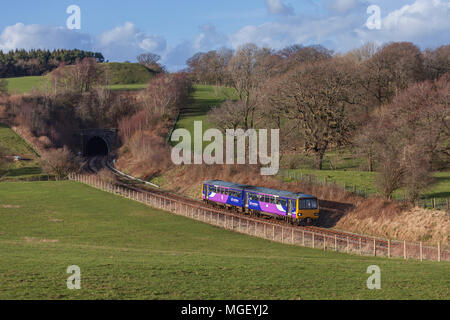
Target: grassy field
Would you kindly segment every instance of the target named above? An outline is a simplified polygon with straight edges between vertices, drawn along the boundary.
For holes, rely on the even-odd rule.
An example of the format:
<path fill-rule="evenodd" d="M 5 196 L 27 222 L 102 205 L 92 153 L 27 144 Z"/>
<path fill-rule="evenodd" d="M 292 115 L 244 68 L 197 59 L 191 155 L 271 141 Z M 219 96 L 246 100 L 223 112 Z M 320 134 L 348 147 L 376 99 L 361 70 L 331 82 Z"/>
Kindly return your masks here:
<path fill-rule="evenodd" d="M 149 80 L 154 77 L 154 73 L 138 63 L 105 63 L 101 65 L 104 68 L 108 68 L 109 72 L 111 86 L 109 86 L 111 90 L 138 90 L 145 89 Z M 50 84 L 49 76 L 26 76 L 28 77 L 7 78 L 8 84 L 8 91 L 12 94 L 28 93 L 35 89 L 39 90 Z"/>
<path fill-rule="evenodd" d="M 29 77 L 7 78 L 8 84 L 8 91 L 12 94 L 16 93 L 17 94 L 26 93 L 30 92 L 34 89 L 38 89 L 38 90 L 42 88 L 42 86 L 46 85 L 48 81 L 48 77 L 38 76 L 27 76 Z"/>
<path fill-rule="evenodd" d="M 350 170 L 325 170 L 303 169 L 291 169 L 289 170 L 284 170 L 285 174 L 290 173 L 290 174 L 294 173 L 298 175 L 303 174 L 304 176 L 309 175 L 315 177 L 320 181 L 326 180 L 329 183 L 335 183 L 341 186 L 345 186 L 349 191 L 356 187 L 356 191 L 370 195 L 378 193 L 378 190 L 376 184 L 376 178 L 379 173 L 373 172 Z M 439 198 L 450 198 L 450 172 L 435 172 L 433 175 L 434 182 L 430 186 L 423 194 L 422 198 L 426 199 Z M 394 193 L 393 197 L 396 199 L 403 199 L 404 197 L 405 190 L 399 189 Z"/>
<path fill-rule="evenodd" d="M 238 234 L 167 213 L 72 182 L 40 182 L 34 183 L 0 183 L 0 299 L 257 299 L 448 299 L 450 263 L 422 262 L 363 257 L 290 246 Z M 81 267 L 81 290 L 70 291 L 66 287 L 66 268 L 72 264 Z M 367 268 L 371 265 L 378 265 L 381 269 L 382 289 L 371 291 L 366 288 Z"/>
<path fill-rule="evenodd" d="M 100 65 L 104 68 L 108 68 L 110 80 L 111 85 L 119 85 L 124 84 L 128 85 L 133 84 L 143 84 L 148 82 L 155 74 L 144 66 L 138 63 L 121 63 L 113 62 L 111 63 L 105 63 Z"/>
<path fill-rule="evenodd" d="M 37 155 L 15 132 L 5 125 L 0 124 L 0 147 L 5 150 L 7 156 L 19 156 L 24 160 L 17 162 L 10 162 L 7 168 L 7 172 L 0 172 L 0 176 L 5 179 L 34 176 L 42 174 L 42 169 Z"/>
<path fill-rule="evenodd" d="M 220 88 L 215 90 L 213 86 L 201 85 L 195 85 L 191 103 L 182 110 L 180 117 L 175 128 L 176 129 L 181 128 L 186 129 L 190 132 L 192 139 L 192 145 L 193 147 L 194 127 L 194 121 L 202 121 L 202 126 L 204 132 L 213 126 L 207 121 L 207 113 L 213 108 L 219 106 L 228 99 L 234 98 L 234 90 L 229 88 Z M 207 144 L 203 144 L 204 148 Z M 173 143 L 174 145 L 178 143 Z"/>

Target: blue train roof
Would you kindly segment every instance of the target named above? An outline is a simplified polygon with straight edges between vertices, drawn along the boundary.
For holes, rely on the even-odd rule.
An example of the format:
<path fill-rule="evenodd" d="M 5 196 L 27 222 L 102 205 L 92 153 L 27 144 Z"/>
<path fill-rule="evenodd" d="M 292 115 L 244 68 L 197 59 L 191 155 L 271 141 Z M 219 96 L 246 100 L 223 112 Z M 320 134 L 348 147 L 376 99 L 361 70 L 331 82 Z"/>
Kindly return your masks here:
<path fill-rule="evenodd" d="M 311 198 L 317 198 L 313 196 L 306 194 L 280 190 L 272 189 L 269 188 L 252 186 L 240 184 L 227 182 L 219 180 L 211 180 L 203 182 L 206 184 L 211 185 L 228 188 L 232 188 L 240 190 L 244 190 L 251 192 L 266 194 L 271 195 L 288 198 L 294 199 Z"/>
<path fill-rule="evenodd" d="M 205 184 L 222 187 L 231 188 L 242 190 L 248 186 L 240 184 L 227 182 L 219 180 L 208 180 L 210 181 L 205 181 L 204 184 Z"/>
<path fill-rule="evenodd" d="M 273 189 L 261 187 L 249 186 L 245 189 L 250 192 L 254 192 L 259 193 L 272 195 L 282 197 L 294 199 L 311 198 L 315 198 L 314 196 L 306 194 L 280 190 Z"/>

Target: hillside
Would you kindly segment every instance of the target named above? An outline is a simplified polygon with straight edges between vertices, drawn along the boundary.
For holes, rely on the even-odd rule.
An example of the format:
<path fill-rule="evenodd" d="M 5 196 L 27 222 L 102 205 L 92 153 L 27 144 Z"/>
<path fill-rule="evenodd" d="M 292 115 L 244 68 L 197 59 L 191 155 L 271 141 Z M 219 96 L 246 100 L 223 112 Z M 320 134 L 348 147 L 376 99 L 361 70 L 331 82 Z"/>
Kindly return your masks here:
<path fill-rule="evenodd" d="M 103 63 L 101 65 L 104 70 L 108 70 L 110 78 L 110 90 L 141 90 L 146 88 L 148 81 L 156 75 L 155 73 L 138 63 Z M 8 91 L 12 94 L 19 94 L 28 93 L 33 90 L 41 90 L 50 84 L 50 75 L 44 76 L 33 76 L 10 78 L 5 78 L 8 82 Z"/>
<path fill-rule="evenodd" d="M 110 79 L 110 85 L 117 85 L 122 84 L 126 85 L 133 84 L 142 84 L 146 83 L 155 76 L 155 73 L 144 66 L 138 63 L 105 63 L 100 65 L 106 70 L 108 70 Z"/>
<path fill-rule="evenodd" d="M 450 263 L 423 262 L 356 256 L 280 244 L 235 233 L 158 210 L 72 182 L 39 182 L 35 183 L 0 183 L 0 268 L 1 280 L 0 299 L 297 299 L 449 299 L 448 276 Z M 376 264 L 382 269 L 382 290 L 370 290 L 366 289 L 367 267 Z M 81 267 L 81 290 L 66 290 L 67 268 L 70 264 Z"/>
<path fill-rule="evenodd" d="M 34 176 L 38 176 L 42 174 L 42 170 L 39 158 L 31 147 L 28 146 L 27 143 L 10 128 L 5 125 L 0 123 L 0 146 L 6 153 L 9 160 L 6 172 L 0 172 L 0 178 L 6 180 L 10 179 L 25 178 Z M 12 156 L 20 156 L 22 160 L 17 162 L 12 161 Z"/>

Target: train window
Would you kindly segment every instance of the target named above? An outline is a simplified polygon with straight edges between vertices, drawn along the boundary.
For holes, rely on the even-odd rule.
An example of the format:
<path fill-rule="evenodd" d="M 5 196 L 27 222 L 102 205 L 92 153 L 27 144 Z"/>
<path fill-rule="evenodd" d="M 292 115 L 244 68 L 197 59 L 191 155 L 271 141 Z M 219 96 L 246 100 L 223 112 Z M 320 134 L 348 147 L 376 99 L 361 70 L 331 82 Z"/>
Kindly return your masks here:
<path fill-rule="evenodd" d="M 302 199 L 304 200 L 300 200 L 300 208 L 305 209 L 317 209 L 318 205 L 317 204 L 317 199 Z"/>
<path fill-rule="evenodd" d="M 276 199 L 273 197 L 270 198 L 270 203 L 272 204 L 276 204 Z"/>
<path fill-rule="evenodd" d="M 236 192 L 236 197 L 241 198 L 242 197 L 242 193 L 240 192 Z"/>
<path fill-rule="evenodd" d="M 279 201 L 282 206 L 286 207 L 287 206 L 287 202 L 286 199 L 280 199 Z"/>

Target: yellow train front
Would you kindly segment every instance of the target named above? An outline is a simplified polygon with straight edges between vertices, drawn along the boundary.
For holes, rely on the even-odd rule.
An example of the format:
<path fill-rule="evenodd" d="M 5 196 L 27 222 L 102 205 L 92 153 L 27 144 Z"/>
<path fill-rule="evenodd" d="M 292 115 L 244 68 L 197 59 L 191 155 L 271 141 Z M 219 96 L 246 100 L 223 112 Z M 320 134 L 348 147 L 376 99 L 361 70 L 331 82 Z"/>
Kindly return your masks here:
<path fill-rule="evenodd" d="M 308 224 L 317 224 L 318 222 L 320 210 L 318 200 L 317 198 L 310 196 L 307 198 L 297 198 L 297 206 L 296 217 L 299 222 L 304 222 Z M 305 196 L 307 195 L 302 195 Z"/>
<path fill-rule="evenodd" d="M 213 181 L 205 181 L 202 188 L 202 199 L 207 202 L 217 205 L 228 207 L 234 207 L 240 211 L 253 214 L 272 216 L 296 224 L 316 224 L 319 218 L 319 206 L 318 199 L 313 196 L 305 194 L 239 184 L 215 180 Z"/>

